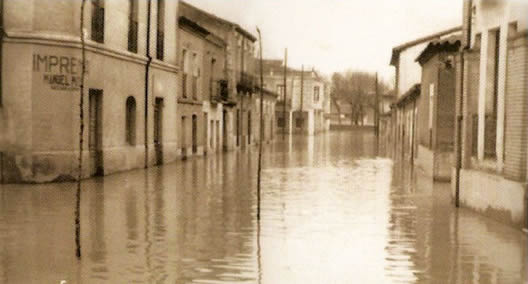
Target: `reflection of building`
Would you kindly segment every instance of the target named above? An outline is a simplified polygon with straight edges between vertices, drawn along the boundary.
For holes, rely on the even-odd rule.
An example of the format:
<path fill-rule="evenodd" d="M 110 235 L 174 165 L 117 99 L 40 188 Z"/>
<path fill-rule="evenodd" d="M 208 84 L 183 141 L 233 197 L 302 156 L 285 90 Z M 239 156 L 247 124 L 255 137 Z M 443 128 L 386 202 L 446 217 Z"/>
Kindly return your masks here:
<path fill-rule="evenodd" d="M 177 24 L 175 20 L 178 1 L 124 1 L 124 5 L 116 5 L 111 1 L 86 1 L 85 19 L 87 68 L 84 98 L 84 176 L 100 175 L 175 160 L 177 155 L 176 134 L 176 98 L 175 94 L 178 68 L 176 57 L 176 34 Z M 0 100 L 0 176 L 2 182 L 44 182 L 73 179 L 77 177 L 80 120 L 79 101 L 79 88 L 81 71 L 80 26 L 80 1 L 2 1 L 1 34 L 2 76 Z M 150 38 L 155 40 L 147 41 L 146 25 L 151 21 Z M 54 11 L 52 16 L 45 11 Z"/>
<path fill-rule="evenodd" d="M 477 0 L 464 2 L 464 46 L 468 48 L 463 54 L 463 58 L 458 58 L 458 63 L 464 71 L 457 79 L 462 87 L 457 89 L 457 101 L 462 104 L 457 106 L 458 121 L 456 135 L 461 141 L 458 145 L 453 181 L 454 193 L 459 192 L 460 204 L 520 228 L 528 222 L 526 183 L 527 179 L 527 146 L 528 110 L 526 106 L 528 102 L 528 66 L 527 62 L 528 44 L 528 4 L 522 1 L 492 1 Z M 459 164 L 461 168 L 458 177 L 456 168 Z"/>
<path fill-rule="evenodd" d="M 264 60 L 264 73 L 265 87 L 271 90 L 275 90 L 279 96 L 276 108 L 276 128 L 278 133 L 282 133 L 284 127 L 287 134 L 302 134 L 311 135 L 328 130 L 329 126 L 330 97 L 327 90 L 327 84 L 317 71 L 313 70 L 309 71 L 305 71 L 287 68 L 286 100 L 284 100 L 284 68 L 282 60 Z"/>
<path fill-rule="evenodd" d="M 396 83 L 395 87 L 396 91 L 395 103 L 393 104 L 392 117 L 392 138 L 391 145 L 384 148 L 391 147 L 392 157 L 398 160 L 402 160 L 407 164 L 414 165 L 415 158 L 419 155 L 416 141 L 419 134 L 417 124 L 422 122 L 417 119 L 419 110 L 421 89 L 422 69 L 416 59 L 432 40 L 440 40 L 460 32 L 461 28 L 454 28 L 409 42 L 393 48 L 391 60 L 390 64 L 396 68 Z"/>
<path fill-rule="evenodd" d="M 418 154 L 416 164 L 427 176 L 432 177 L 436 180 L 449 180 L 451 176 L 451 165 L 454 143 L 453 132 L 455 120 L 455 56 L 460 47 L 460 36 L 455 36 L 440 40 L 435 40 L 430 42 L 417 59 L 422 67 L 421 93 L 417 111 L 417 132 Z"/>

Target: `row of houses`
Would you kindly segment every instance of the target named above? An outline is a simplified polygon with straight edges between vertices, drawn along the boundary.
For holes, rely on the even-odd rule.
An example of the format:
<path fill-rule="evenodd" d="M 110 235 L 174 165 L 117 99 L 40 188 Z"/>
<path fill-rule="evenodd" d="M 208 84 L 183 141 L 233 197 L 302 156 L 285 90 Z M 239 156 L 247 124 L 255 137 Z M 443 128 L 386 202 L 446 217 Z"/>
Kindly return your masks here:
<path fill-rule="evenodd" d="M 260 141 L 260 83 L 257 79 L 256 37 L 238 24 L 221 18 L 184 2 L 160 0 L 141 1 L 135 0 L 112 1 L 98 0 L 86 1 L 83 27 L 84 46 L 81 40 L 81 1 L 1 1 L 0 8 L 0 183 L 35 182 L 47 182 L 73 180 L 78 176 L 78 161 L 81 137 L 83 142 L 83 178 L 163 164 L 190 157 L 206 155 L 226 150 L 246 149 Z M 283 122 L 276 119 L 276 105 L 278 92 L 269 82 L 269 88 L 263 89 L 263 141 L 267 143 L 273 140 Z M 85 62 L 83 120 L 80 119 L 80 88 L 83 49 L 86 56 Z M 325 87 L 320 87 L 320 96 L 324 97 Z M 85 133 L 80 137 L 81 124 Z"/>
<path fill-rule="evenodd" d="M 461 26 L 406 43 L 393 48 L 391 62 L 396 71 L 396 97 L 391 110 L 382 115 L 381 131 L 384 154 L 416 171 L 438 180 L 451 182 L 453 201 L 458 206 L 463 206 L 519 228 L 528 227 L 527 163 L 528 159 L 528 65 L 528 4 L 518 1 L 464 0 L 463 21 Z"/>

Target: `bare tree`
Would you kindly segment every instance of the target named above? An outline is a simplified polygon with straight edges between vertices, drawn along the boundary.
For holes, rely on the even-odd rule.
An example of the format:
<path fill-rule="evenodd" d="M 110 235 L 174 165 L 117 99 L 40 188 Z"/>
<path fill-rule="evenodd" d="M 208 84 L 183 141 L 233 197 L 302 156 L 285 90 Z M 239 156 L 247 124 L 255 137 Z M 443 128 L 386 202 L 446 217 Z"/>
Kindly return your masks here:
<path fill-rule="evenodd" d="M 361 71 L 348 71 L 343 73 L 334 73 L 332 76 L 332 89 L 331 94 L 332 98 L 336 103 L 340 102 L 349 105 L 350 109 L 349 115 L 352 123 L 358 125 L 363 123 L 363 119 L 369 109 L 375 109 L 375 74 Z M 385 82 L 379 82 L 378 88 L 382 94 L 391 88 Z M 341 111 L 338 107 L 339 114 L 341 117 Z"/>

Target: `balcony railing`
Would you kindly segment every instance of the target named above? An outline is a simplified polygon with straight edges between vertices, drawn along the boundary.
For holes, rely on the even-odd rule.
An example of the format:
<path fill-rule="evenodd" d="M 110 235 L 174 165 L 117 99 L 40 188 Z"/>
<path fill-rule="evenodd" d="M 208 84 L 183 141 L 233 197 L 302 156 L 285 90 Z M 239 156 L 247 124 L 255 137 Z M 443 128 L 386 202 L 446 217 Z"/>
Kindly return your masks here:
<path fill-rule="evenodd" d="M 241 72 L 240 77 L 237 84 L 237 91 L 240 92 L 253 92 L 257 84 L 256 77 L 253 75 L 245 72 Z"/>
<path fill-rule="evenodd" d="M 92 19 L 92 23 L 91 28 L 92 28 L 91 35 L 92 40 L 101 43 L 105 42 L 104 41 L 104 23 L 105 19 L 104 14 L 104 8 L 95 6 L 93 9 Z"/>
<path fill-rule="evenodd" d="M 138 31 L 138 22 L 134 20 L 131 20 L 129 23 L 128 43 L 128 50 L 131 52 L 137 53 L 137 49 Z"/>
<path fill-rule="evenodd" d="M 227 80 L 215 80 L 217 81 L 212 81 L 211 94 L 211 96 L 210 101 L 215 103 L 222 102 L 227 102 L 229 99 L 228 87 L 228 83 Z"/>
<path fill-rule="evenodd" d="M 164 32 L 160 30 L 158 30 L 157 33 L 157 38 L 156 55 L 156 59 L 161 60 L 165 59 L 164 58 Z"/>

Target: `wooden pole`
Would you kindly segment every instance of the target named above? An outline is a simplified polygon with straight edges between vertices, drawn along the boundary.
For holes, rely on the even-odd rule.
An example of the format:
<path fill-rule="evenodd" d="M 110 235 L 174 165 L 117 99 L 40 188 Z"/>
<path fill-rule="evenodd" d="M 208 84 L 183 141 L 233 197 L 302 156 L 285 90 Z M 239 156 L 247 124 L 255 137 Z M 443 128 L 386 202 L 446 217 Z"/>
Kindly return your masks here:
<path fill-rule="evenodd" d="M 284 86 L 283 90 L 284 94 L 283 99 L 283 123 L 284 121 L 283 128 L 283 140 L 285 140 L 286 132 L 286 107 L 287 99 L 286 101 L 287 95 L 287 47 L 285 50 L 284 69 Z"/>
<path fill-rule="evenodd" d="M 379 107 L 379 99 L 378 80 L 378 74 L 376 71 L 375 78 L 375 113 L 374 111 L 375 119 L 375 125 L 376 145 L 376 155 L 379 155 L 379 126 L 380 122 Z"/>
<path fill-rule="evenodd" d="M 302 65 L 301 74 L 301 99 L 300 106 L 301 116 L 302 114 L 303 109 L 304 93 L 303 95 L 304 89 L 304 65 Z"/>
<path fill-rule="evenodd" d="M 262 45 L 261 32 L 257 27 L 257 29 L 259 40 L 260 76 L 260 124 L 259 131 L 260 129 L 259 142 L 258 168 L 257 185 L 257 220 L 260 220 L 261 212 L 261 181 L 262 159 L 262 152 L 263 130 L 263 68 L 262 49 Z"/>
<path fill-rule="evenodd" d="M 79 120 L 80 118 L 79 139 L 78 173 L 76 192 L 75 217 L 75 236 L 76 252 L 76 256 L 79 260 L 81 259 L 80 220 L 81 188 L 82 171 L 83 153 L 83 147 L 84 125 L 84 82 L 86 69 L 85 60 L 86 55 L 85 52 L 85 43 L 84 22 L 85 0 L 82 0 L 81 5 L 80 26 L 81 48 L 81 74 L 79 106 L 80 111 Z"/>

